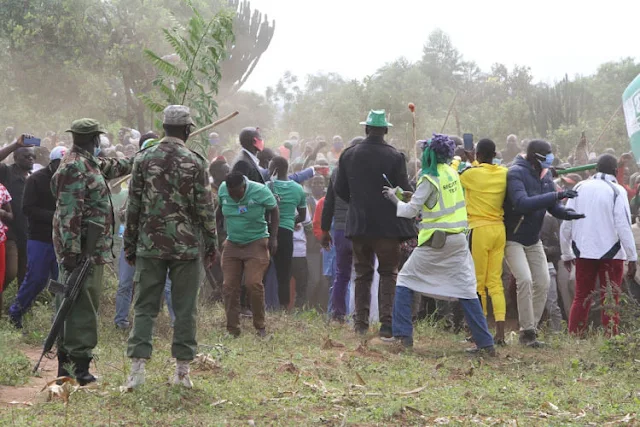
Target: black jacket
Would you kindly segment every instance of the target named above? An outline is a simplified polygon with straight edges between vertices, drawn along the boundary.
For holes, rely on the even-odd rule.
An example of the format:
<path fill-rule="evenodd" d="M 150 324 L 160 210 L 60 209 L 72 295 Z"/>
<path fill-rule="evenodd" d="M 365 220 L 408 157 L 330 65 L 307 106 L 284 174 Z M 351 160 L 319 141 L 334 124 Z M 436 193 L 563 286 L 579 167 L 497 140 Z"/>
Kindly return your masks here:
<path fill-rule="evenodd" d="M 256 182 L 264 184 L 265 182 L 259 166 L 257 166 L 251 157 L 245 152 L 241 151 L 232 164 L 231 172 L 240 172 L 250 180 Z"/>
<path fill-rule="evenodd" d="M 322 214 L 321 229 L 324 231 L 330 231 L 333 223 L 335 230 L 345 230 L 347 221 L 348 203 L 336 196 L 334 188 L 338 170 L 337 166 L 332 173 L 327 190 Z"/>
<path fill-rule="evenodd" d="M 338 171 L 334 187 L 337 196 L 350 204 L 347 215 L 346 237 L 398 238 L 404 240 L 416 237 L 417 231 L 411 219 L 400 218 L 396 217 L 396 206 L 388 200 L 384 198 L 382 193 L 383 187 L 388 185 L 383 178 L 384 173 L 393 186 L 398 186 L 407 191 L 412 191 L 408 180 L 405 157 L 393 147 L 384 142 L 383 137 L 375 137 L 369 136 L 361 143 L 346 149 L 340 157 Z"/>
<path fill-rule="evenodd" d="M 26 217 L 28 222 L 28 240 L 35 240 L 50 243 L 52 242 L 52 224 L 53 218 L 56 208 L 56 200 L 51 190 L 50 184 L 53 174 L 49 167 L 45 167 L 35 172 L 27 178 L 25 186 L 22 208 L 22 211 Z"/>
<path fill-rule="evenodd" d="M 528 161 L 521 156 L 517 156 L 513 165 L 509 169 L 507 177 L 507 195 L 504 206 L 506 232 L 507 241 L 513 241 L 528 247 L 540 241 L 540 235 L 546 210 L 557 219 L 566 219 L 566 209 L 559 203 L 555 186 L 550 171 L 544 177 L 540 178 L 539 174 Z"/>

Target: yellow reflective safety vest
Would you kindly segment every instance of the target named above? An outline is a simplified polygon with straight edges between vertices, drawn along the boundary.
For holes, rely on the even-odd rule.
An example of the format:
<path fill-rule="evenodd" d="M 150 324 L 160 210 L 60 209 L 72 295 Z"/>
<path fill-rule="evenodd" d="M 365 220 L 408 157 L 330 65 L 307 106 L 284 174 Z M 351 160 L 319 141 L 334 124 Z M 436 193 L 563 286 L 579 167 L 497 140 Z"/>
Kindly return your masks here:
<path fill-rule="evenodd" d="M 425 180 L 430 181 L 438 190 L 438 200 L 435 206 L 430 210 L 425 203 L 422 208 L 421 219 L 419 226 L 418 245 L 421 246 L 430 239 L 436 230 L 441 230 L 453 234 L 461 233 L 468 228 L 467 213 L 463 189 L 461 185 L 458 173 L 450 166 L 446 164 L 438 164 L 438 177 L 427 175 L 423 175 L 418 182 L 418 186 Z"/>

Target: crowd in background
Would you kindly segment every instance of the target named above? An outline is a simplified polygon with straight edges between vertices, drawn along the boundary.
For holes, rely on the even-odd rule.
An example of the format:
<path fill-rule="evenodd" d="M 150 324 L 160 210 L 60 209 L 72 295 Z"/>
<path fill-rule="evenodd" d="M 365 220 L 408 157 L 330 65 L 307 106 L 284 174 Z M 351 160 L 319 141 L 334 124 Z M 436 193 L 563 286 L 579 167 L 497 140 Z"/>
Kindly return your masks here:
<path fill-rule="evenodd" d="M 366 122 L 367 137 L 355 137 L 348 142 L 336 134 L 329 142 L 322 136 L 303 139 L 294 131 L 284 143 L 267 148 L 259 129 L 246 127 L 238 136 L 239 145 L 224 147 L 218 134 L 209 133 L 208 178 L 216 213 L 217 242 L 221 253 L 207 269 L 200 294 L 209 301 L 223 301 L 227 317 L 227 333 L 240 335 L 240 316 L 252 317 L 258 336 L 266 336 L 265 310 L 292 310 L 309 306 L 327 312 L 334 321 L 347 322 L 352 317 L 357 333 L 366 333 L 371 322 L 381 322 L 380 337 L 401 338 L 404 345 L 412 346 L 411 329 L 395 327 L 430 315 L 446 318 L 456 331 L 464 328 L 463 313 L 478 348 L 505 343 L 505 322 L 508 317 L 519 319 L 522 343 L 534 347 L 542 344 L 536 337 L 543 311 L 552 331 L 562 332 L 564 320 L 572 333 L 584 332 L 589 309 L 579 310 L 580 326 L 569 320 L 576 300 L 584 307 L 589 295 L 576 291 L 576 261 L 567 254 L 575 250 L 570 221 L 583 219 L 577 195 L 581 184 L 600 173 L 624 189 L 624 194 L 613 193 L 628 203 L 620 208 L 620 216 L 629 211 L 629 229 L 636 242 L 640 243 L 640 229 L 636 223 L 640 200 L 640 172 L 633 156 L 625 152 L 611 167 L 601 164 L 602 157 L 581 147 L 565 160 L 552 155 L 553 146 L 541 140 L 521 140 L 509 134 L 501 151 L 485 139 L 468 149 L 459 135 L 442 136 L 452 151 L 433 163 L 433 175 L 449 173 L 443 164 L 455 171 L 465 192 L 457 204 L 468 205 L 470 236 L 461 239 L 460 248 L 476 245 L 476 252 L 457 252 L 462 257 L 439 273 L 432 266 L 446 264 L 446 260 L 422 259 L 427 271 L 418 269 L 417 252 L 425 243 L 418 231 L 428 227 L 421 206 L 430 202 L 426 194 L 415 209 L 410 206 L 425 178 L 425 154 L 432 143 L 421 142 L 415 153 L 395 148 L 383 141 L 387 122 Z M 6 143 L 0 151 L 0 276 L 4 277 L 2 291 L 17 278 L 18 294 L 9 309 L 9 319 L 21 329 L 23 318 L 51 278 L 58 277 L 58 265 L 51 236 L 56 200 L 49 185 L 72 140 L 48 131 L 39 147 L 31 147 L 10 127 L 5 130 Z M 112 269 L 118 280 L 114 325 L 123 330 L 131 328 L 130 313 L 138 279 L 123 244 L 129 199 L 129 180 L 118 179 L 110 181 L 110 201 L 115 219 Z M 125 160 L 163 141 L 158 134 L 122 128 L 117 135 L 101 134 L 94 156 Z M 464 280 L 467 253 L 471 258 L 473 295 L 417 290 L 422 296 L 414 300 L 401 289 L 423 274 L 438 282 Z M 622 279 L 623 261 L 629 261 L 635 274 L 635 242 L 632 252 L 624 238 L 611 237 L 618 281 Z M 163 296 L 173 325 L 175 321 L 172 293 L 177 289 L 167 273 Z M 497 324 L 491 345 L 481 334 L 483 312 Z M 496 211 L 473 212 L 480 202 L 472 198 L 490 198 Z M 615 334 L 619 315 L 602 314 L 602 321 Z M 598 168 L 566 174 L 562 170 L 598 161 Z M 377 142 L 373 151 L 354 160 L 360 144 L 372 145 Z M 469 309 L 464 302 L 480 296 L 481 305 Z M 550 286 L 539 291 L 535 285 L 548 275 Z M 637 294 L 639 279 L 629 279 L 629 289 Z M 478 255 L 480 246 L 497 240 L 496 246 L 483 248 L 485 255 Z M 398 303 L 410 308 L 410 315 L 398 311 Z M 510 187 L 515 179 L 524 184 L 522 188 Z M 376 197 L 370 197 L 372 188 L 380 189 Z M 523 286 L 528 287 L 529 297 L 522 296 Z M 430 233 L 429 245 L 438 237 Z M 383 195 L 383 186 L 394 190 Z M 602 152 L 612 158 L 611 148 Z M 540 167 L 531 158 L 537 154 Z M 597 265 L 590 275 L 599 275 Z M 588 232 L 579 228 L 580 237 Z"/>

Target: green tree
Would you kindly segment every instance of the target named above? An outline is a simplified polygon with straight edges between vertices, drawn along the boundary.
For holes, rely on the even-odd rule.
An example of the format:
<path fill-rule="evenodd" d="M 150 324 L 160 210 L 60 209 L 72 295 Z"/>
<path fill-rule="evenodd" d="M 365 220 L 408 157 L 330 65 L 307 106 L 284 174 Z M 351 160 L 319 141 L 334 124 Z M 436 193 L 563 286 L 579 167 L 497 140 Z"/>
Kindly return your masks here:
<path fill-rule="evenodd" d="M 142 95 L 141 97 L 149 109 L 156 114 L 162 112 L 167 105 L 176 104 L 190 106 L 194 120 L 199 127 L 209 124 L 217 114 L 218 105 L 214 98 L 217 94 L 222 73 L 220 65 L 226 54 L 226 44 L 233 38 L 232 27 L 232 13 L 223 10 L 206 20 L 196 7 L 192 6 L 192 16 L 185 30 L 177 26 L 163 30 L 166 39 L 176 53 L 173 57 L 162 57 L 150 50 L 145 50 L 145 54 L 159 71 L 154 83 L 162 98 L 152 95 Z M 206 153 L 206 138 L 200 138 L 205 142 L 198 147 Z"/>

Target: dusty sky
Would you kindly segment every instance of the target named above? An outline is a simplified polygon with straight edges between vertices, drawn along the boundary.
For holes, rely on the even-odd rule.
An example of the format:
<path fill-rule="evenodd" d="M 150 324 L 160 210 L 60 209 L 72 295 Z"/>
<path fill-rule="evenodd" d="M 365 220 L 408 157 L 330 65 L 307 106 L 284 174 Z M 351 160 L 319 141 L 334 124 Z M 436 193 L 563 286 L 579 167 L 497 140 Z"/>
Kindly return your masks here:
<path fill-rule="evenodd" d="M 274 85 L 287 69 L 301 77 L 314 72 L 336 72 L 349 78 L 360 78 L 372 74 L 385 63 L 404 56 L 411 60 L 419 59 L 428 34 L 435 28 L 441 28 L 451 36 L 454 45 L 467 60 L 475 60 L 483 71 L 488 71 L 492 63 L 501 62 L 512 68 L 515 64 L 531 66 L 535 79 L 550 82 L 568 75 L 593 73 L 600 63 L 628 56 L 640 57 L 640 0 L 579 1 L 573 0 L 486 0 L 482 1 L 458 0 L 313 0 L 252 0 L 250 5 L 277 21 L 274 38 L 244 88 L 264 92 L 266 87 Z"/>

